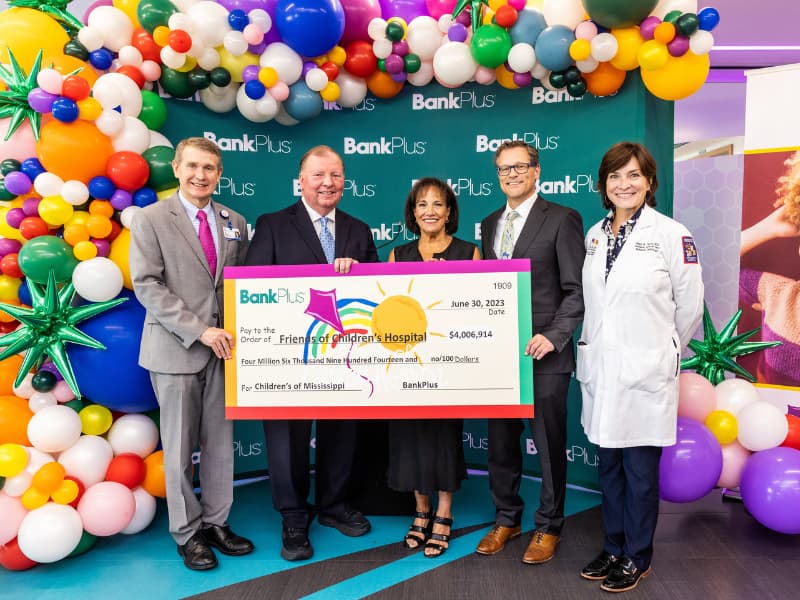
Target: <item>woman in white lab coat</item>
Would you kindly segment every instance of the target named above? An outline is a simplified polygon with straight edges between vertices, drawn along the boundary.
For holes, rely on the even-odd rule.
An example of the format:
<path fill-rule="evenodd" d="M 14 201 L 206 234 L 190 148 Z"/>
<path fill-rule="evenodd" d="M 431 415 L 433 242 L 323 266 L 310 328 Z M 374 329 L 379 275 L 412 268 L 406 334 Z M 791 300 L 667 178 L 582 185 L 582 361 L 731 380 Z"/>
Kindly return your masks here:
<path fill-rule="evenodd" d="M 587 253 L 583 269 L 585 313 L 581 338 L 577 347 L 577 373 L 583 396 L 582 423 L 589 440 L 599 446 L 599 477 L 603 494 L 602 509 L 605 532 L 603 551 L 580 572 L 585 579 L 602 580 L 601 587 L 609 592 L 633 589 L 651 571 L 652 543 L 658 516 L 659 464 L 662 448 L 676 442 L 680 354 L 701 320 L 703 309 L 703 288 L 699 259 L 691 234 L 683 225 L 654 210 L 657 182 L 655 161 L 647 149 L 636 143 L 622 142 L 609 149 L 600 163 L 598 182 L 604 207 L 609 209 L 608 215 L 590 229 L 585 239 Z"/>

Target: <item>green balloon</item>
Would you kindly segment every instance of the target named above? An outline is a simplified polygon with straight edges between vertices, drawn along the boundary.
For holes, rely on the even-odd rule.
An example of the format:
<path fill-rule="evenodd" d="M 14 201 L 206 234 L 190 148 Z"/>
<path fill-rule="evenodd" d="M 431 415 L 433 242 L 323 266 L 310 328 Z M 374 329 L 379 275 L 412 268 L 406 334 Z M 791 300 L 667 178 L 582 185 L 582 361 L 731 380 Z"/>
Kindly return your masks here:
<path fill-rule="evenodd" d="M 559 89 L 564 88 L 567 84 L 564 72 L 562 71 L 560 72 L 554 71 L 549 74 L 549 83 L 555 88 Z"/>
<path fill-rule="evenodd" d="M 396 21 L 392 21 L 386 25 L 385 34 L 388 39 L 394 42 L 398 42 L 401 41 L 406 33 L 402 25 Z"/>
<path fill-rule="evenodd" d="M 209 72 L 210 79 L 213 84 L 219 87 L 225 87 L 230 84 L 231 80 L 231 75 L 229 71 L 222 67 L 216 67 Z"/>
<path fill-rule="evenodd" d="M 0 476 L 0 489 L 1 491 L 5 482 L 5 477 Z"/>
<path fill-rule="evenodd" d="M 377 59 L 377 66 L 378 70 L 382 72 L 386 72 L 385 59 Z"/>
<path fill-rule="evenodd" d="M 160 409 L 157 408 L 150 411 L 145 412 L 144 414 L 153 420 L 156 425 L 160 431 Z"/>
<path fill-rule="evenodd" d="M 166 146 L 155 146 L 143 151 L 142 156 L 147 163 L 150 169 L 150 174 L 146 185 L 157 192 L 176 187 L 178 182 L 174 175 L 171 162 L 172 163 L 175 153 L 174 149 Z"/>
<path fill-rule="evenodd" d="M 47 235 L 33 238 L 23 245 L 19 252 L 18 260 L 19 266 L 24 275 L 33 281 L 42 284 L 46 284 L 50 270 L 54 272 L 56 281 L 60 283 L 70 281 L 74 270 L 78 263 L 73 254 L 72 249 L 63 239 L 53 236 Z"/>
<path fill-rule="evenodd" d="M 409 53 L 403 57 L 404 63 L 404 71 L 407 73 L 414 73 L 418 72 L 421 67 L 421 60 L 419 56 L 413 53 Z"/>
<path fill-rule="evenodd" d="M 4 176 L 8 175 L 8 173 L 20 170 L 21 164 L 18 160 L 11 158 L 3 160 L 0 164 L 0 173 Z"/>
<path fill-rule="evenodd" d="M 81 42 L 76 38 L 74 38 L 65 44 L 63 51 L 65 55 L 72 56 L 81 60 L 86 61 L 89 59 L 89 53 L 87 48 L 81 44 Z"/>
<path fill-rule="evenodd" d="M 699 26 L 699 20 L 696 14 L 692 13 L 684 13 L 676 20 L 675 25 L 679 33 L 687 37 L 697 31 Z"/>
<path fill-rule="evenodd" d="M 593 21 L 602 26 L 610 29 L 628 27 L 639 23 L 653 11 L 659 0 L 583 0 L 583 6 Z"/>
<path fill-rule="evenodd" d="M 15 198 L 17 196 L 11 193 L 6 189 L 4 180 L 0 180 L 0 200 L 5 201 L 9 201 Z"/>
<path fill-rule="evenodd" d="M 72 409 L 78 414 L 84 407 L 84 402 L 79 397 L 64 403 L 64 405 Z"/>
<path fill-rule="evenodd" d="M 211 83 L 211 81 L 209 72 L 203 69 L 197 67 L 188 73 L 188 79 L 190 84 L 194 89 L 199 90 L 205 89 L 209 87 Z"/>
<path fill-rule="evenodd" d="M 142 108 L 138 118 L 151 130 L 159 131 L 167 121 L 167 110 L 166 105 L 162 98 L 157 94 L 151 91 L 142 90 Z"/>
<path fill-rule="evenodd" d="M 92 549 L 96 542 L 97 538 L 93 535 L 84 530 L 82 534 L 81 538 L 78 544 L 74 550 L 68 555 L 68 558 L 78 556 L 87 552 Z"/>
<path fill-rule="evenodd" d="M 141 0 L 137 7 L 137 15 L 140 25 L 152 35 L 155 28 L 162 25 L 167 27 L 169 17 L 179 10 L 168 0 Z"/>
<path fill-rule="evenodd" d="M 503 64 L 506 60 L 512 45 L 512 40 L 507 30 L 495 24 L 488 24 L 478 28 L 473 35 L 471 43 L 471 53 L 476 62 L 484 67 L 495 68 Z"/>
<path fill-rule="evenodd" d="M 667 13 L 664 17 L 663 22 L 668 22 L 676 25 L 678 20 L 683 13 L 679 10 L 674 10 Z"/>
<path fill-rule="evenodd" d="M 582 80 L 581 74 L 577 67 L 572 66 L 563 71 L 566 84 L 572 84 Z"/>
<path fill-rule="evenodd" d="M 159 81 L 165 91 L 173 97 L 178 98 L 188 98 L 194 95 L 195 90 L 191 85 L 189 81 L 188 74 L 183 72 L 177 71 L 162 65 L 162 72 Z"/>
<path fill-rule="evenodd" d="M 577 98 L 582 96 L 586 93 L 587 89 L 586 83 L 582 78 L 578 81 L 573 83 L 569 83 L 567 86 L 567 91 L 570 96 Z"/>

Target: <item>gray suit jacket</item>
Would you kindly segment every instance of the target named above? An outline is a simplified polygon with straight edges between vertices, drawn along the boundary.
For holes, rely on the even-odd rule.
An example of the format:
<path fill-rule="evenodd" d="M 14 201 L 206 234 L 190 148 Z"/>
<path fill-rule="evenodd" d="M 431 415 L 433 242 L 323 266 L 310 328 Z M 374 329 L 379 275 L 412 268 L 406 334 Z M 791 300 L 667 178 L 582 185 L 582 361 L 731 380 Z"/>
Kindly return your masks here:
<path fill-rule="evenodd" d="M 225 266 L 234 266 L 242 263 L 247 251 L 247 225 L 243 216 L 224 206 L 212 201 L 212 207 L 216 217 L 219 245 L 216 273 L 212 274 L 196 233 L 178 196 L 174 196 L 151 205 L 137 212 L 131 225 L 131 241 L 129 255 L 131 277 L 136 297 L 146 309 L 138 364 L 151 371 L 173 374 L 188 374 L 198 372 L 205 367 L 211 356 L 211 349 L 197 340 L 209 326 L 221 327 L 223 322 L 223 270 Z M 226 239 L 222 229 L 229 221 L 240 233 L 241 240 Z M 224 218 L 219 214 L 227 210 L 228 216 Z"/>

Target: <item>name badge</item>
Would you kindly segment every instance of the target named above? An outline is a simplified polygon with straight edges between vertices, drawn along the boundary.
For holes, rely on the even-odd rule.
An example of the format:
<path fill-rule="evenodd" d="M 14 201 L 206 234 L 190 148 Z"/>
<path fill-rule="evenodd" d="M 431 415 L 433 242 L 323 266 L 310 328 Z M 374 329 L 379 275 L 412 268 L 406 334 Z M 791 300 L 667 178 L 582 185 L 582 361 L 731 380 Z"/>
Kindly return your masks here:
<path fill-rule="evenodd" d="M 223 233 L 225 240 L 241 241 L 241 237 L 239 229 L 231 227 L 223 227 Z"/>

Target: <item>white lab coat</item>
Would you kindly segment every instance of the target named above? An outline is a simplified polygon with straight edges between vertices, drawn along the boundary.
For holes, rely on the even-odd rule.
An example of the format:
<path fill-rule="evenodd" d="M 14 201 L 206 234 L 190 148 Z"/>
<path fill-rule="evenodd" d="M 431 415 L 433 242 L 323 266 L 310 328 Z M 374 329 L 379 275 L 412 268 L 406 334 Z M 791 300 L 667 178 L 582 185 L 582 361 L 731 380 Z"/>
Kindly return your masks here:
<path fill-rule="evenodd" d="M 699 324 L 703 313 L 703 286 L 700 266 L 690 232 L 682 225 L 646 205 L 605 281 L 607 241 L 601 222 L 591 228 L 585 238 L 587 252 L 583 269 L 583 286 L 585 313 L 581 338 L 578 343 L 576 377 L 580 381 L 583 396 L 582 423 L 589 440 L 603 447 L 666 446 L 675 444 L 678 400 L 678 378 L 681 353 Z"/>

